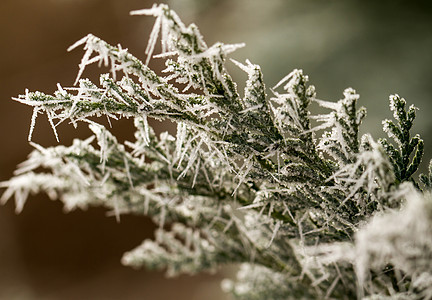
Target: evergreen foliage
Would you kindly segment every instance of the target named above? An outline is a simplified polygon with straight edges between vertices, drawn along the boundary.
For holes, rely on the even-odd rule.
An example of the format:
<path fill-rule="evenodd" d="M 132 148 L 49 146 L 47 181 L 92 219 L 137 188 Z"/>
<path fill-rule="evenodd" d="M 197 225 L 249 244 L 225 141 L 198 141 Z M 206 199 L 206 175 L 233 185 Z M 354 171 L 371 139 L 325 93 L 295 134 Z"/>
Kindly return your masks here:
<path fill-rule="evenodd" d="M 13 178 L 1 184 L 6 190 L 1 198 L 3 202 L 14 196 L 17 213 L 21 211 L 29 194 L 45 192 L 53 199 L 59 198 L 68 210 L 104 205 L 119 219 L 124 214 L 150 215 L 159 226 L 155 240 L 147 240 L 123 256 L 122 263 L 129 266 L 165 269 L 169 275 L 213 270 L 222 265 L 240 263 L 237 279 L 223 280 L 222 287 L 240 299 L 432 299 L 432 237 L 432 198 L 429 191 L 432 185 L 432 164 L 429 174 L 420 176 L 421 187 L 414 176 L 423 155 L 423 142 L 418 135 L 410 136 L 416 109 L 397 95 L 389 97 L 395 121 L 384 120 L 384 129 L 396 144 L 384 139 L 377 142 L 368 134 L 359 137 L 359 127 L 367 111 L 356 107 L 360 96 L 351 88 L 345 90 L 341 101 L 331 102 L 317 99 L 315 89 L 301 70 L 294 70 L 271 89 L 272 96 L 267 96 L 260 67 L 248 61 L 244 63 L 232 61 L 249 76 L 242 96 L 225 67 L 227 55 L 244 45 L 218 44 L 207 46 L 195 25 L 185 26 L 176 14 L 165 5 L 155 5 L 150 9 L 134 11 L 133 15 L 150 15 L 156 18 L 146 52 L 146 64 L 120 46 L 113 46 L 89 34 L 69 49 L 85 46 L 75 87 L 65 88 L 59 85 L 54 95 L 28 91 L 14 100 L 33 107 L 29 141 L 38 115 L 45 112 L 56 136 L 56 125 L 68 120 L 74 125 L 79 121 L 88 123 L 93 135 L 85 140 L 75 140 L 71 146 L 43 147 L 31 142 L 35 149 L 18 168 Z M 103 115 L 115 119 L 122 117 L 133 118 L 136 129 L 135 141 L 122 144 L 103 126 L 90 117 Z M 176 137 L 165 132 L 157 137 L 147 122 L 148 118 L 168 119 L 177 123 Z M 94 63 L 111 67 L 111 74 L 101 74 L 99 85 L 81 77 L 85 68 Z M 165 60 L 166 68 L 161 76 L 147 66 L 160 34 L 162 53 L 156 56 Z M 308 107 L 314 102 L 329 112 L 313 116 Z"/>

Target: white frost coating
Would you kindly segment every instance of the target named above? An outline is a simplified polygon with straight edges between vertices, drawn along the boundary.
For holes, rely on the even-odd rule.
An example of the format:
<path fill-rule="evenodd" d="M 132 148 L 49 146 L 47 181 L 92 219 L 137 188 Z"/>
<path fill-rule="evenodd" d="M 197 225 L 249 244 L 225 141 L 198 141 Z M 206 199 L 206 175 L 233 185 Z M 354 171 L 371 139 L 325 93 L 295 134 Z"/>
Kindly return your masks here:
<path fill-rule="evenodd" d="M 409 183 L 405 183 L 397 193 L 403 193 L 406 199 L 406 207 L 399 211 L 395 211 L 379 215 L 373 218 L 371 222 L 358 232 L 356 239 L 356 262 L 357 274 L 360 286 L 363 286 L 367 280 L 367 273 L 368 268 L 377 269 L 383 267 L 389 262 L 399 269 L 416 277 L 427 276 L 429 283 L 432 276 L 431 270 L 428 267 L 432 258 L 432 238 L 430 238 L 430 233 L 432 229 L 431 215 L 432 211 L 431 195 L 427 193 L 424 197 Z M 431 285 L 420 285 L 424 293 L 430 295 L 432 291 Z"/>
<path fill-rule="evenodd" d="M 394 94 L 389 96 L 390 103 L 389 104 L 390 110 L 393 111 L 393 118 L 394 116 L 395 120 L 400 121 L 399 114 L 398 116 L 398 111 L 397 102 L 401 102 L 404 107 L 406 104 L 406 103 L 405 99 L 401 98 L 400 98 L 398 94 Z"/>

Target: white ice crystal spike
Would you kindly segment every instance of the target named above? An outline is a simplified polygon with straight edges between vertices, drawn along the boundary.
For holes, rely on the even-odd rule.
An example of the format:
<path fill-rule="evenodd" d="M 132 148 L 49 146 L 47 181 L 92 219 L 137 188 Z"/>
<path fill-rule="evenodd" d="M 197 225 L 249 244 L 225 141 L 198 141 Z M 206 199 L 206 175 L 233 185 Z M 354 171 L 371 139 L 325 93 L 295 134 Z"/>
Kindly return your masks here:
<path fill-rule="evenodd" d="M 279 81 L 272 89 L 275 90 L 283 84 L 287 82 L 291 85 L 294 84 L 298 83 L 298 79 L 300 74 L 302 74 L 302 70 L 294 69 L 296 70 L 294 70 Z"/>
<path fill-rule="evenodd" d="M 28 138 L 29 143 L 31 140 L 35 125 L 36 121 L 37 115 L 39 112 L 39 107 L 35 107 L 34 109 L 33 107 L 33 112 L 32 114 L 30 128 Z"/>
<path fill-rule="evenodd" d="M 158 35 L 161 27 L 161 21 L 162 23 L 161 16 L 157 16 L 152 30 L 150 36 L 147 47 L 145 51 L 145 53 L 147 56 L 147 58 L 145 63 L 147 66 L 149 62 L 154 50 L 155 46 L 157 42 Z M 166 44 L 164 43 L 163 43 L 164 45 Z"/>

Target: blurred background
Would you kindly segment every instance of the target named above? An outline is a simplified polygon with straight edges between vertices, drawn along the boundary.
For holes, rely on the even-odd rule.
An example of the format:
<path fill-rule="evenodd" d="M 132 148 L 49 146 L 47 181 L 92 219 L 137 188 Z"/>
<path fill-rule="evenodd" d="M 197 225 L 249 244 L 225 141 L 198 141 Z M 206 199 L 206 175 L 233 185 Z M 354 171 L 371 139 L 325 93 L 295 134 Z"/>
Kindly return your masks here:
<path fill-rule="evenodd" d="M 218 41 L 229 43 L 245 42 L 247 46 L 232 55 L 241 62 L 248 58 L 254 63 L 261 65 L 267 85 L 271 87 L 294 68 L 302 68 L 316 87 L 320 99 L 337 101 L 346 87 L 354 87 L 361 96 L 360 104 L 368 108 L 368 116 L 364 123 L 363 132 L 370 132 L 376 137 L 382 137 L 381 120 L 392 116 L 388 110 L 388 95 L 397 93 L 419 108 L 415 129 L 425 140 L 425 154 L 422 170 L 431 158 L 432 136 L 432 99 L 432 7 L 427 0 L 384 0 L 380 1 L 366 0 L 172 0 L 167 2 L 175 9 L 185 23 L 195 22 L 210 45 Z M 152 237 L 154 225 L 144 217 L 123 216 L 119 224 L 102 209 L 96 208 L 64 214 L 61 203 L 40 195 L 30 198 L 21 214 L 15 215 L 13 201 L 0 208 L 0 299 L 228 299 L 219 290 L 220 281 L 226 271 L 211 275 L 183 276 L 173 279 L 165 279 L 163 273 L 129 269 L 120 265 L 122 253 L 140 244 L 143 239 Z M 10 100 L 28 88 L 52 93 L 58 82 L 65 86 L 72 86 L 83 51 L 66 52 L 67 47 L 88 33 L 92 33 L 112 44 L 120 43 L 135 55 L 144 58 L 144 51 L 153 22 L 151 17 L 130 17 L 128 11 L 150 7 L 154 1 L 134 0 L 0 0 L 0 106 L 0 142 L 0 182 L 10 178 L 15 167 L 32 150 L 27 141 L 31 109 Z M 52 131 L 44 117 L 39 117 L 32 140 L 44 146 L 57 145 Z M 68 145 L 75 137 L 84 138 L 90 134 L 83 125 L 76 130 L 65 124 L 59 128 L 61 143 Z M 133 140 L 133 130 L 129 119 L 113 123 L 112 131 L 122 140 Z M 244 82 L 246 77 L 229 62 L 229 68 L 237 82 Z M 165 130 L 164 124 L 154 123 L 157 132 Z M 84 75 L 95 78 L 97 70 L 92 69 Z M 154 61 L 152 66 L 160 71 L 159 61 Z"/>

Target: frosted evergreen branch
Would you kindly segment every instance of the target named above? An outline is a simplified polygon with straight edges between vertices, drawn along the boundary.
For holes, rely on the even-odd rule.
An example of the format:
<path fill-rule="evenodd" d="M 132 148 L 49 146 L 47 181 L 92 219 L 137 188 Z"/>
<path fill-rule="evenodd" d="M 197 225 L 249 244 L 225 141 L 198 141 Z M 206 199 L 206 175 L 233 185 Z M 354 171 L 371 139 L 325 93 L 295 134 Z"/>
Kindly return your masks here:
<path fill-rule="evenodd" d="M 241 265 L 236 280 L 224 280 L 223 289 L 241 299 L 431 299 L 432 270 L 428 262 L 431 255 L 429 191 L 432 185 L 432 163 L 428 175 L 419 175 L 426 191 L 421 192 L 413 177 L 421 161 L 424 145 L 419 136 L 410 134 L 416 110 L 397 95 L 389 98 L 395 121 L 384 120 L 384 129 L 395 141 L 395 145 L 384 139 L 377 142 L 368 134 L 359 137 L 359 127 L 366 114 L 364 107 L 356 108 L 360 96 L 351 88 L 345 90 L 343 99 L 335 102 L 318 99 L 314 88 L 301 70 L 293 70 L 271 89 L 272 96 L 268 97 L 260 67 L 247 60 L 243 63 L 230 60 L 248 75 L 242 96 L 225 68 L 226 56 L 244 44 L 227 45 L 220 43 L 208 47 L 195 25 L 186 26 L 168 6 L 162 4 L 130 13 L 134 15 L 150 15 L 156 18 L 146 51 L 147 59 L 144 63 L 120 46 L 113 46 L 90 34 L 68 48 L 84 47 L 84 54 L 79 67 L 76 86 L 67 88 L 58 84 L 54 95 L 27 91 L 14 100 L 33 107 L 29 137 L 30 141 L 38 114 L 45 113 L 57 138 L 56 127 L 63 122 L 87 122 L 93 134 L 86 140 L 75 140 L 71 146 L 44 147 L 33 143 L 34 148 L 27 160 L 18 166 L 13 178 L 0 184 L 5 189 L 0 202 L 15 198 L 17 212 L 21 211 L 29 195 L 42 192 L 62 201 L 66 210 L 103 205 L 119 222 L 123 214 L 147 215 L 158 225 L 155 240 L 147 240 L 123 256 L 122 262 L 128 266 L 166 269 L 168 275 L 216 270 L 223 265 L 236 263 Z M 95 123 L 95 116 L 105 116 L 112 119 L 133 118 L 135 127 L 135 140 L 121 143 L 102 125 Z M 148 118 L 170 120 L 178 124 L 176 136 L 165 132 L 157 136 L 149 125 Z M 96 63 L 110 68 L 110 74 L 102 74 L 98 84 L 82 78 L 86 67 Z M 159 75 L 147 66 L 152 57 L 165 60 L 166 69 Z M 329 112 L 316 115 L 310 113 L 310 104 L 317 104 Z M 161 54 L 153 55 L 160 35 Z"/>
<path fill-rule="evenodd" d="M 394 139 L 399 149 L 397 149 L 385 139 L 381 139 L 380 142 L 385 149 L 392 162 L 396 177 L 398 183 L 409 180 L 415 182 L 412 176 L 416 171 L 420 164 L 423 155 L 424 147 L 424 143 L 418 134 L 411 138 L 410 133 L 416 114 L 415 112 L 417 108 L 412 105 L 406 111 L 406 103 L 405 99 L 401 98 L 397 95 L 390 96 L 390 108 L 393 112 L 393 116 L 397 123 L 397 124 L 390 120 L 383 120 L 383 129 L 389 136 Z"/>

